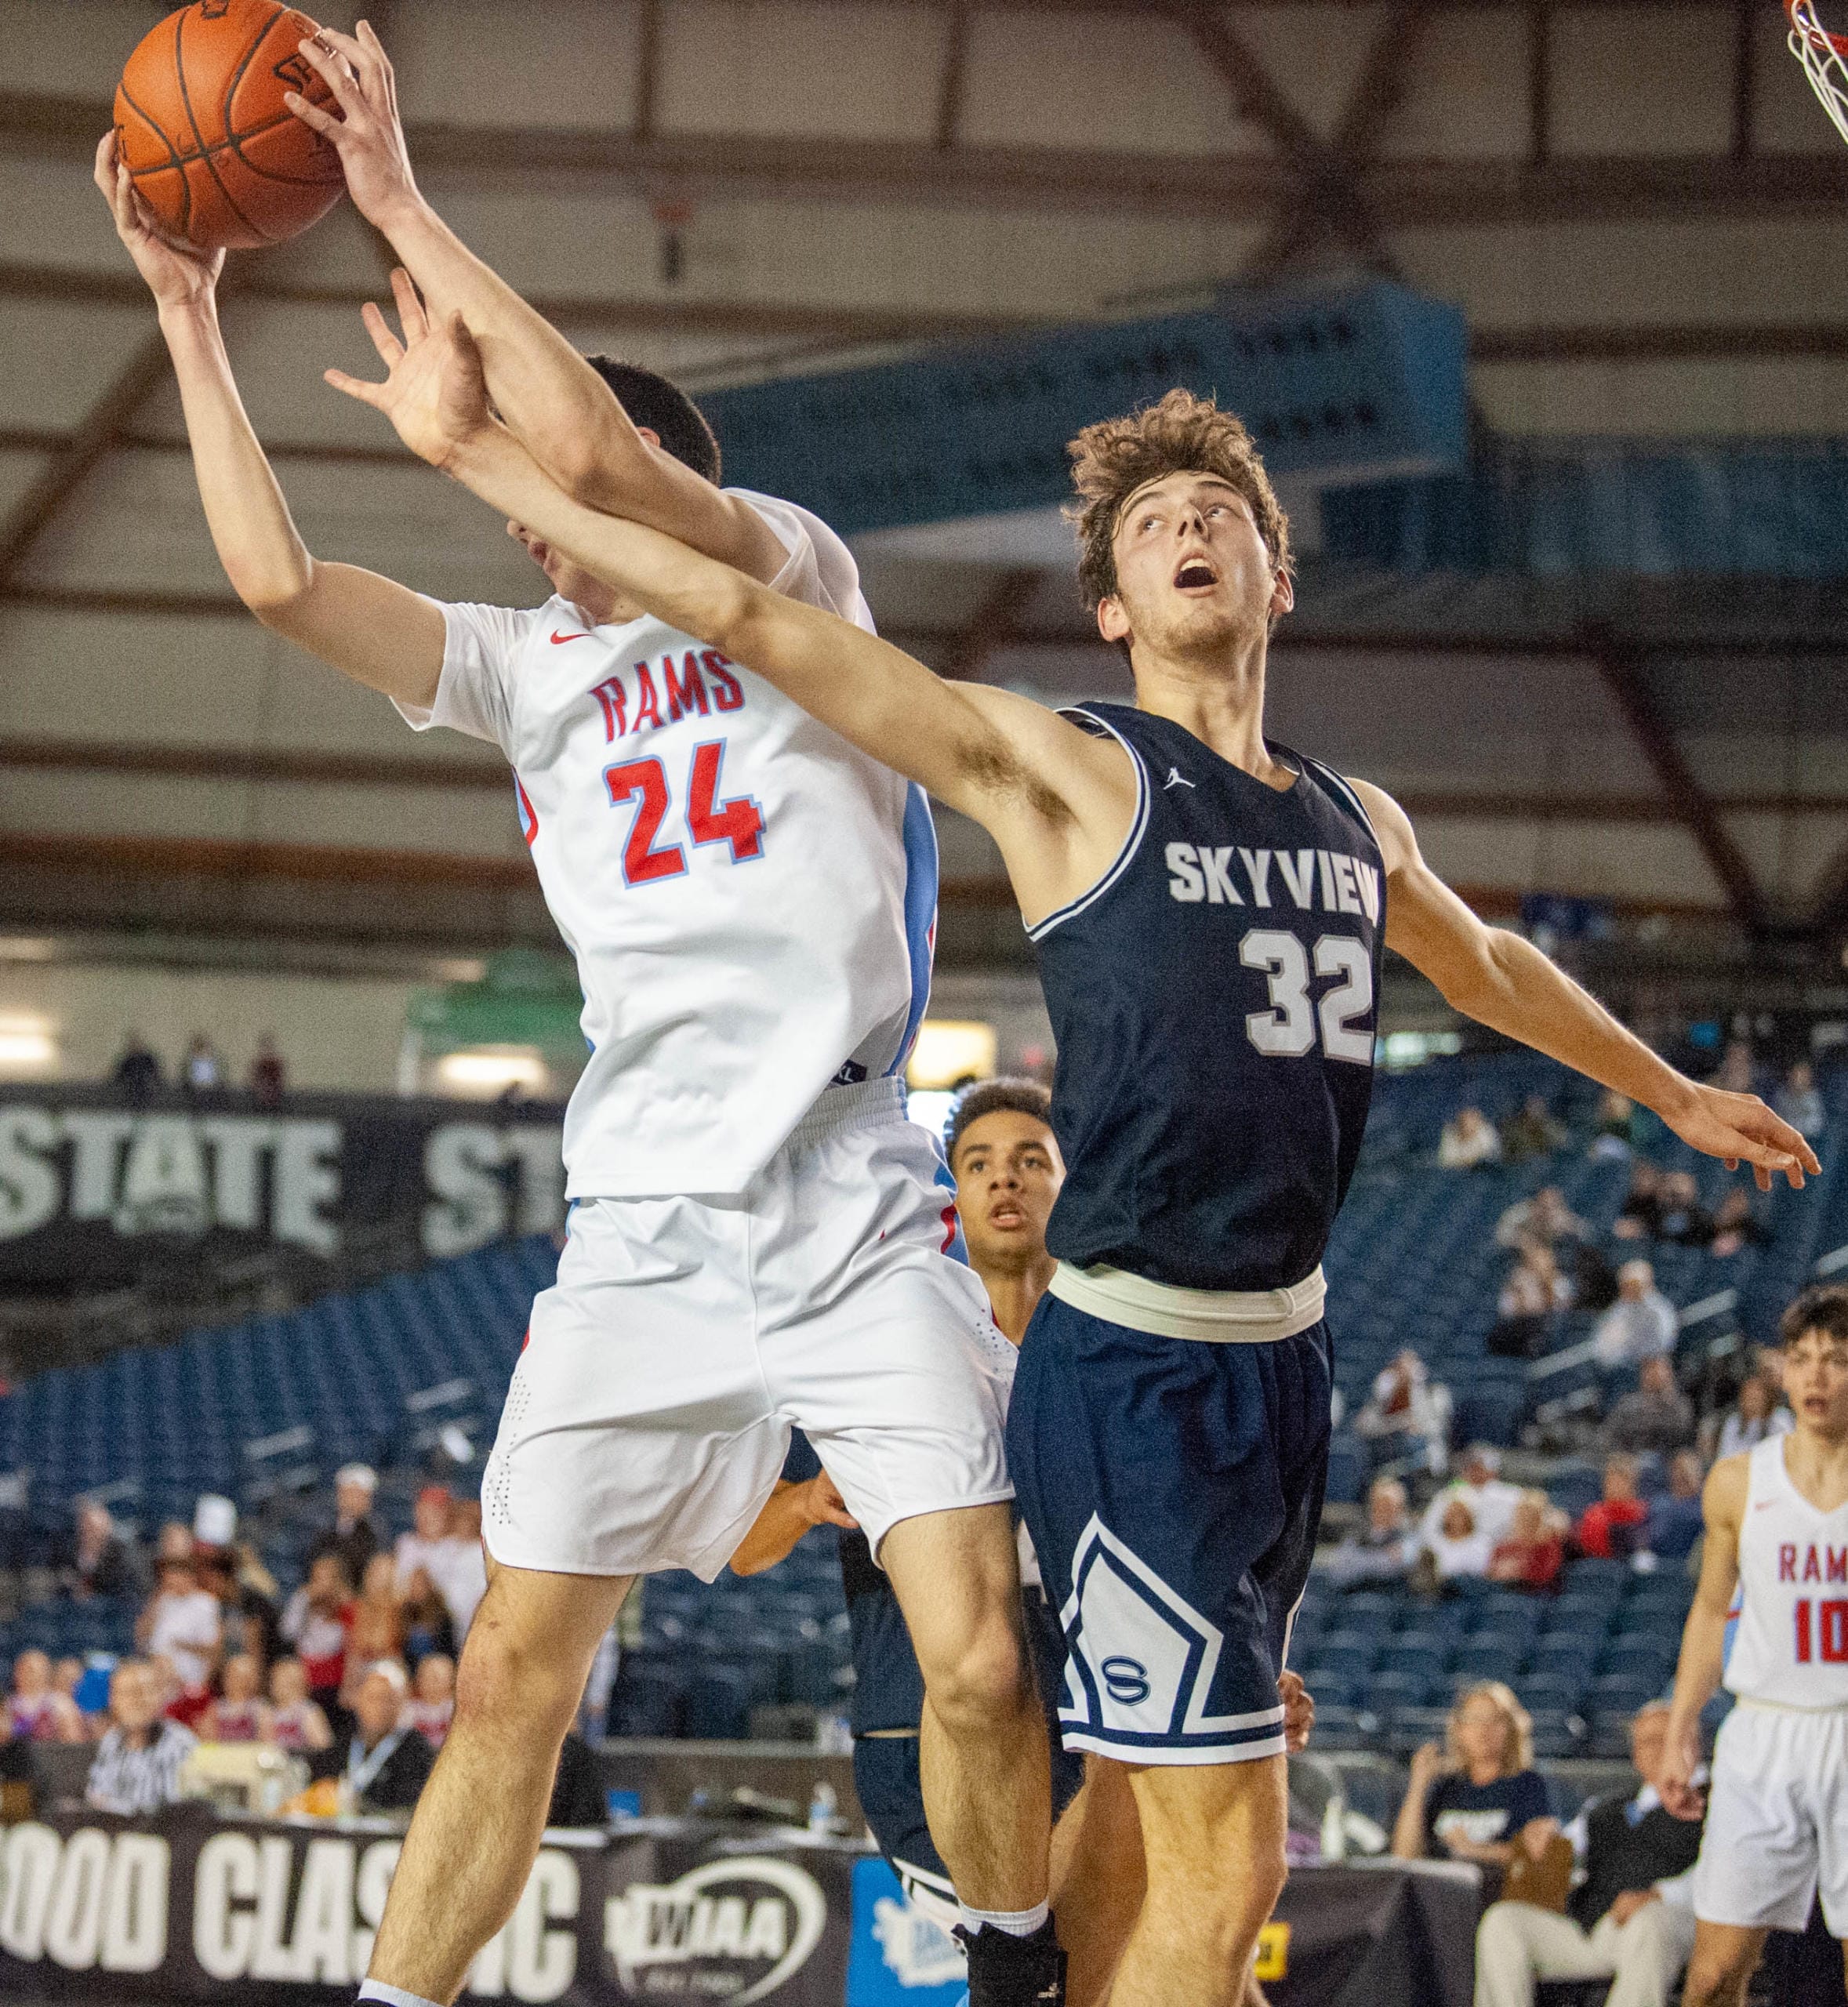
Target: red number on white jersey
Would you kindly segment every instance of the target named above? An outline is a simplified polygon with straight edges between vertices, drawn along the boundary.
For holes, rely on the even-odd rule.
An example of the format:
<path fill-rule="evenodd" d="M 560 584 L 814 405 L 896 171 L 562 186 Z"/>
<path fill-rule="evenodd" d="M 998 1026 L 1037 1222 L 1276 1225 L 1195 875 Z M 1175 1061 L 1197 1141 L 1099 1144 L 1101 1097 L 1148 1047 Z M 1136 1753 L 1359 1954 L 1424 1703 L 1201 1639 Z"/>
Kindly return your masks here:
<path fill-rule="evenodd" d="M 686 822 L 695 844 L 728 842 L 732 862 L 753 860 L 762 855 L 763 816 L 755 801 L 747 796 L 720 803 L 717 798 L 724 746 L 723 740 L 703 742 L 695 748 L 690 778 Z"/>
<path fill-rule="evenodd" d="M 652 757 L 608 768 L 605 778 L 612 804 L 619 805 L 638 794 L 641 798 L 623 857 L 626 882 L 631 886 L 684 873 L 687 868 L 684 854 L 678 844 L 653 847 L 669 805 L 668 784 L 660 759 Z"/>

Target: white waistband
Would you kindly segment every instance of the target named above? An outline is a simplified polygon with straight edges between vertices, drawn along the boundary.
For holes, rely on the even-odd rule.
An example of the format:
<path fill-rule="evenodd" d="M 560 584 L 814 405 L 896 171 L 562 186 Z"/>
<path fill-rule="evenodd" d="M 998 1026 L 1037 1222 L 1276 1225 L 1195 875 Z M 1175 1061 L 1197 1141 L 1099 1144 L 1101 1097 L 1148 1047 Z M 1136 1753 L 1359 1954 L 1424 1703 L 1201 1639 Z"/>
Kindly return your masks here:
<path fill-rule="evenodd" d="M 1848 1715 L 1848 1703 L 1812 1705 L 1776 1701 L 1743 1695 L 1735 1695 L 1735 1704 L 1741 1708 L 1805 1716 L 1834 1716 Z"/>
<path fill-rule="evenodd" d="M 785 1141 L 784 1148 L 808 1146 L 844 1130 L 904 1120 L 906 1093 L 902 1079 L 894 1076 L 827 1087 L 812 1105 Z"/>
<path fill-rule="evenodd" d="M 1216 1291 L 1172 1287 L 1102 1265 L 1081 1270 L 1061 1261 L 1049 1285 L 1050 1293 L 1076 1308 L 1110 1322 L 1153 1335 L 1219 1343 L 1269 1343 L 1295 1336 L 1321 1319 L 1327 1287 L 1321 1268 L 1290 1287 L 1254 1293 Z"/>

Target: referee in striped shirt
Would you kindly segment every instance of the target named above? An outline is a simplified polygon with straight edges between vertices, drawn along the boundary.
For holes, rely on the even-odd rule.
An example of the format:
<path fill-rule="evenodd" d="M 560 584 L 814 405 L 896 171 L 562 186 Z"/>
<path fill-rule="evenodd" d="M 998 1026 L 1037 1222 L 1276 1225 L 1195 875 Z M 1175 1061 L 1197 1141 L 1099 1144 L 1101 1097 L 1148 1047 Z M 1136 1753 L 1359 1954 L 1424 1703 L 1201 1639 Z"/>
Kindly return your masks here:
<path fill-rule="evenodd" d="M 144 1814 L 175 1803 L 180 1797 L 180 1770 L 198 1739 L 185 1727 L 161 1715 L 160 1691 L 154 1668 L 145 1660 L 131 1659 L 118 1665 L 109 1689 L 112 1725 L 102 1740 L 88 1776 L 85 1794 L 88 1804 L 99 1810 L 127 1816 Z"/>

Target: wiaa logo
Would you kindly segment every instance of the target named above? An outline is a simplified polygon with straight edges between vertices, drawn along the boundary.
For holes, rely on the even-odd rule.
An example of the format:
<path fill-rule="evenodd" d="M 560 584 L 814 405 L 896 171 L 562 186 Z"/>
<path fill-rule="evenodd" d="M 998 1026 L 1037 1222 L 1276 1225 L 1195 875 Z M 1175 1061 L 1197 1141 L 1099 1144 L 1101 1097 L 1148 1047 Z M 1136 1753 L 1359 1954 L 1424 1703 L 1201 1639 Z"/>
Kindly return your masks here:
<path fill-rule="evenodd" d="M 702 1864 L 669 1885 L 635 1884 L 608 1901 L 605 1913 L 605 1943 L 626 1992 L 719 1998 L 742 2007 L 773 1992 L 805 1964 L 822 1938 L 826 1914 L 826 1896 L 811 1875 L 790 1862 L 750 1856 Z"/>

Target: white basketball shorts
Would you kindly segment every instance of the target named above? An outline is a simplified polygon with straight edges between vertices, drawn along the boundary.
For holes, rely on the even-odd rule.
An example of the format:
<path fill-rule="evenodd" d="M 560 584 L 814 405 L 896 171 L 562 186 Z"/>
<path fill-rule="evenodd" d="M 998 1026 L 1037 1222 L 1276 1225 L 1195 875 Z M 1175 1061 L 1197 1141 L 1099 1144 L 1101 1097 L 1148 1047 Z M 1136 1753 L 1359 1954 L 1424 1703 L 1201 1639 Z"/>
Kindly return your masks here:
<path fill-rule="evenodd" d="M 1011 1348 L 994 1325 L 982 1286 L 961 1259 L 948 1173 L 930 1136 L 904 1118 L 900 1083 L 881 1080 L 832 1090 L 742 1195 L 581 1200 L 573 1208 L 555 1286 L 539 1295 L 482 1483 L 484 1538 L 496 1562 L 527 1569 L 612 1576 L 684 1567 L 710 1581 L 719 1575 L 774 1488 L 794 1424 L 804 1431 L 874 1548 L 901 1519 L 1011 1498 L 1001 1437 Z"/>
<path fill-rule="evenodd" d="M 1832 1935 L 1848 1936 L 1848 1711 L 1809 1711 L 1741 1702 L 1726 1715 L 1717 1737 L 1705 1830 L 1693 1886 L 1696 1918 L 1715 1924 L 1802 1932 L 1806 1927 L 1819 1884 L 1824 1919 Z"/>

